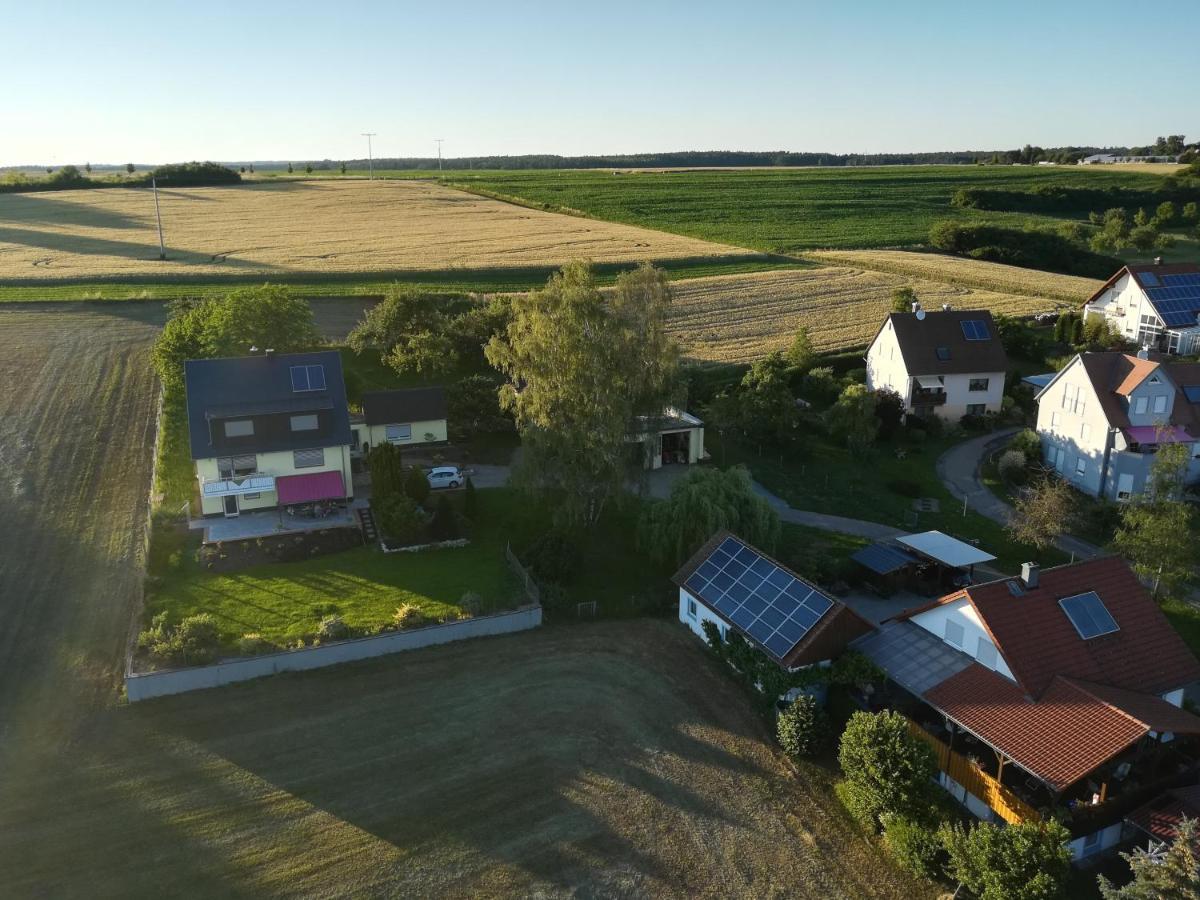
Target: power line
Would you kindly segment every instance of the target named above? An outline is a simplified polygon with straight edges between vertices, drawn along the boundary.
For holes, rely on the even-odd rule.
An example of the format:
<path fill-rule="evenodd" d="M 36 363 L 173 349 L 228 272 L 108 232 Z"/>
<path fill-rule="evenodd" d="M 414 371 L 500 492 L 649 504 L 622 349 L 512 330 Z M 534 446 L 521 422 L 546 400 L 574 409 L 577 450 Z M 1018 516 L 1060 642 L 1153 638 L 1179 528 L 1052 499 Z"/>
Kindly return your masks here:
<path fill-rule="evenodd" d="M 439 172 L 441 172 L 443 168 L 442 161 L 442 147 L 443 139 L 435 139 L 438 146 L 438 156 Z"/>
<path fill-rule="evenodd" d="M 373 167 L 372 144 L 371 139 L 378 134 L 376 133 L 361 133 L 361 136 L 367 137 L 368 141 L 369 180 L 373 180 Z"/>

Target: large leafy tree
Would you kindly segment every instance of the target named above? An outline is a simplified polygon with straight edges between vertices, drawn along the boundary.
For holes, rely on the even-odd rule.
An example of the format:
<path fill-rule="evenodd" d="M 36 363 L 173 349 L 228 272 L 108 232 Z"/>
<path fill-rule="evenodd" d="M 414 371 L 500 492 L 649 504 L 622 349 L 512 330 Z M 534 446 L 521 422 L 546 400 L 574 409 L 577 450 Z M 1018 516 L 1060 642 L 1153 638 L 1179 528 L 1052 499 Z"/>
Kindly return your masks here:
<path fill-rule="evenodd" d="M 1052 900 L 1062 896 L 1070 873 L 1069 833 L 1063 825 L 1054 821 L 1021 823 L 1004 827 L 982 822 L 969 829 L 959 825 L 942 827 L 940 833 L 949 857 L 948 872 L 981 900 Z"/>
<path fill-rule="evenodd" d="M 1154 579 L 1157 588 L 1170 594 L 1189 578 L 1197 557 L 1193 510 L 1179 498 L 1189 463 L 1188 443 L 1165 443 L 1160 446 L 1144 492 L 1123 509 L 1121 523 L 1114 540 L 1115 549 L 1132 561 L 1135 571 L 1144 579 Z"/>
<path fill-rule="evenodd" d="M 1099 879 L 1099 889 L 1104 900 L 1200 900 L 1200 864 L 1196 855 L 1197 821 L 1184 818 L 1177 830 L 1176 836 L 1162 857 L 1152 856 L 1146 849 L 1138 848 L 1132 853 L 1122 853 L 1133 874 L 1133 881 L 1117 889 L 1103 875 Z"/>
<path fill-rule="evenodd" d="M 776 351 L 752 364 L 744 376 L 736 396 L 738 418 L 743 432 L 756 438 L 780 445 L 785 445 L 797 439 L 800 416 L 791 387 L 787 361 L 780 352 Z"/>
<path fill-rule="evenodd" d="M 512 319 L 503 334 L 493 336 L 485 348 L 487 360 L 509 379 L 500 392 L 501 406 L 513 413 L 524 447 L 523 460 L 513 480 L 532 494 L 555 499 L 561 522 L 590 526 L 598 520 L 607 501 L 621 490 L 627 456 L 626 437 L 636 416 L 659 417 L 670 399 L 677 380 L 678 354 L 665 332 L 665 319 L 672 296 L 664 273 L 647 264 L 619 276 L 614 289 L 602 295 L 589 264 L 576 260 L 551 277 L 546 287 L 513 300 Z"/>
<path fill-rule="evenodd" d="M 763 497 L 755 493 L 748 471 L 740 466 L 725 470 L 711 468 L 695 469 L 672 486 L 669 498 L 654 502 L 645 509 L 639 522 L 638 542 L 645 551 L 661 562 L 678 565 L 688 558 L 719 530 L 727 529 L 766 552 L 773 552 L 778 542 L 781 526 L 777 513 Z"/>
<path fill-rule="evenodd" d="M 1013 514 L 1006 528 L 1015 540 L 1035 546 L 1039 552 L 1044 551 L 1053 544 L 1070 526 L 1075 513 L 1075 506 L 1071 487 L 1062 479 L 1054 475 L 1049 475 L 1027 491 L 1015 501 Z"/>
<path fill-rule="evenodd" d="M 876 397 L 862 384 L 850 384 L 842 392 L 838 399 L 828 412 L 827 419 L 831 432 L 844 441 L 850 450 L 860 452 L 868 448 L 876 438 L 881 422 L 876 416 Z"/>
<path fill-rule="evenodd" d="M 877 828 L 888 813 L 919 821 L 929 817 L 934 787 L 932 780 L 937 771 L 936 759 L 929 745 L 910 734 L 906 717 L 892 710 L 878 713 L 855 712 L 851 717 L 841 738 L 838 761 L 846 778 L 840 795 L 856 818 Z"/>

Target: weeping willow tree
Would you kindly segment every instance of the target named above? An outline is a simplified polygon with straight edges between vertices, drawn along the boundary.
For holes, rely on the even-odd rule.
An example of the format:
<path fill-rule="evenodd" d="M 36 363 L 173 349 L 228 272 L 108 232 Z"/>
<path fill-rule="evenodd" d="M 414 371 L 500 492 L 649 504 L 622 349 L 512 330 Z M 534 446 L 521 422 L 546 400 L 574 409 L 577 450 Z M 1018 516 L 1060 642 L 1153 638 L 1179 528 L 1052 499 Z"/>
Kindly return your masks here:
<path fill-rule="evenodd" d="M 749 474 L 745 468 L 738 466 L 726 470 L 712 469 L 696 469 L 674 484 L 668 499 L 654 503 L 645 510 L 639 523 L 638 538 L 641 549 L 660 562 L 678 565 L 685 561 L 719 530 L 726 529 L 768 554 L 774 551 L 779 539 L 781 527 L 777 513 L 764 498 L 754 492 Z"/>

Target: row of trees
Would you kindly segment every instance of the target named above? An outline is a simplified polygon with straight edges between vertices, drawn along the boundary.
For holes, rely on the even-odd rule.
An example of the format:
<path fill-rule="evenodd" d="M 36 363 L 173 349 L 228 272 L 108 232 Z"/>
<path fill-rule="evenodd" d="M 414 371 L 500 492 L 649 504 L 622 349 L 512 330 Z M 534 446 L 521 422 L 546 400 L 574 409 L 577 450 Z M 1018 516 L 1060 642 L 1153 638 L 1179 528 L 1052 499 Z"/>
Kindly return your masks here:
<path fill-rule="evenodd" d="M 132 163 L 126 165 L 127 177 L 115 177 L 91 178 L 91 164 L 85 165 L 86 174 L 74 165 L 66 165 L 57 170 L 47 169 L 47 177 L 32 179 L 20 173 L 10 173 L 0 183 L 0 193 L 20 193 L 92 188 L 149 186 L 153 180 L 161 187 L 190 187 L 235 184 L 241 181 L 240 173 L 214 162 L 191 162 L 159 166 L 147 173 L 134 177 L 135 168 Z"/>

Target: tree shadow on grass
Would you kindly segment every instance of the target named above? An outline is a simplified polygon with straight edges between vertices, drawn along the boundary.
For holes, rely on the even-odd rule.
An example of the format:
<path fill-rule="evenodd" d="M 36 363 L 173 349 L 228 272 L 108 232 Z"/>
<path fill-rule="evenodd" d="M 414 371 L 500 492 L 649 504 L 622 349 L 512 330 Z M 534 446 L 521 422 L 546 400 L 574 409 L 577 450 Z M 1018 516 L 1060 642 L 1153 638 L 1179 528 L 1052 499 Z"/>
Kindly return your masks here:
<path fill-rule="evenodd" d="M 73 255 L 112 256 L 150 262 L 158 262 L 158 246 L 151 232 L 145 242 L 121 241 L 74 234 L 64 234 L 19 228 L 0 226 L 0 243 L 10 243 Z M 212 261 L 213 254 L 167 246 L 167 262 L 178 262 L 207 263 Z M 220 262 L 221 267 L 233 269 L 251 269 L 265 273 L 277 271 L 279 267 L 222 256 Z M 40 271 L 35 264 L 32 271 Z"/>
<path fill-rule="evenodd" d="M 147 194 L 147 207 L 143 214 L 135 215 L 90 204 L 68 200 L 42 193 L 14 193 L 0 195 L 0 222 L 27 225 L 65 226 L 122 230 L 127 229 L 146 229 L 154 227 L 154 212 L 152 198 Z"/>

